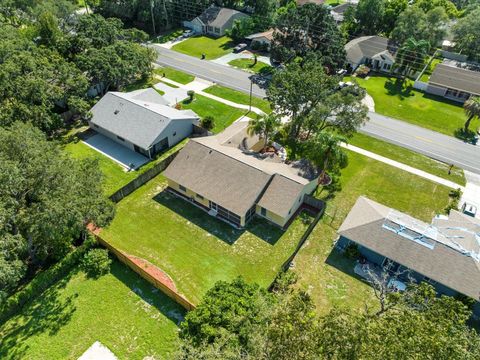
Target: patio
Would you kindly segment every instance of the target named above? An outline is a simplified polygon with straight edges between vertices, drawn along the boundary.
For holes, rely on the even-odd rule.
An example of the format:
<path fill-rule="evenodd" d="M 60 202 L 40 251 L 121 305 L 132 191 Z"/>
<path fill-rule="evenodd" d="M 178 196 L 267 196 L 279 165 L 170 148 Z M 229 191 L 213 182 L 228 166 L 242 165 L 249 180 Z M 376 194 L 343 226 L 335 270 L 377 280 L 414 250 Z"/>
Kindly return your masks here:
<path fill-rule="evenodd" d="M 128 170 L 137 169 L 151 160 L 140 154 L 121 145 L 101 134 L 96 133 L 81 141 L 88 146 L 114 161 L 123 167 Z"/>

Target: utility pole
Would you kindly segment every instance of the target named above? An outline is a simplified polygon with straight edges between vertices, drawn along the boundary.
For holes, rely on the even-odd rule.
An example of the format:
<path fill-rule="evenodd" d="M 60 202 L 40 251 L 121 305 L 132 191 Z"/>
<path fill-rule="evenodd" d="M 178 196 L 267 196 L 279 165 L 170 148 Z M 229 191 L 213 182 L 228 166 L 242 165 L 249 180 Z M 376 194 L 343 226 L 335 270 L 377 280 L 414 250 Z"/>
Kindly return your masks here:
<path fill-rule="evenodd" d="M 154 15 L 153 11 L 154 7 L 154 4 L 155 0 L 151 0 L 151 12 L 152 24 L 153 28 L 154 36 L 156 36 L 156 29 Z"/>
<path fill-rule="evenodd" d="M 251 76 L 250 81 L 251 81 L 250 84 L 250 95 L 249 108 L 249 112 L 251 112 L 252 104 L 252 99 L 253 83 L 253 79 Z"/>

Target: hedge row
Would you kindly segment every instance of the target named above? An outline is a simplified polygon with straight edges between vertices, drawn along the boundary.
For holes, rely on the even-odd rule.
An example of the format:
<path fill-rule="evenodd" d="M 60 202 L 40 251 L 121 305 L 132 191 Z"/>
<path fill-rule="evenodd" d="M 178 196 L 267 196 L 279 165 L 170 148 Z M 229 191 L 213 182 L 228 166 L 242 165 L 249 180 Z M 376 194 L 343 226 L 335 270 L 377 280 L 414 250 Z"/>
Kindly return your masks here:
<path fill-rule="evenodd" d="M 8 298 L 3 305 L 0 306 L 0 324 L 2 324 L 14 315 L 18 313 L 27 302 L 41 295 L 46 290 L 64 277 L 73 267 L 77 265 L 84 255 L 92 246 L 96 244 L 96 240 L 90 237 L 83 244 L 68 254 L 60 261 L 48 269 L 40 273 L 34 278 L 23 288 Z"/>

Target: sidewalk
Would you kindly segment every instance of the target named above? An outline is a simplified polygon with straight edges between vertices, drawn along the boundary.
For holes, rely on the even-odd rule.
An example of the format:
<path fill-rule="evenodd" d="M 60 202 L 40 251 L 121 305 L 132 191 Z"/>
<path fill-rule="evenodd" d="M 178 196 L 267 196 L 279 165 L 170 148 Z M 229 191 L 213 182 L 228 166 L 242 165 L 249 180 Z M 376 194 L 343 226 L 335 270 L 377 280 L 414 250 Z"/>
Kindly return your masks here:
<path fill-rule="evenodd" d="M 181 89 L 187 90 L 193 90 L 198 94 L 211 99 L 236 108 L 247 110 L 249 110 L 249 105 L 241 104 L 236 103 L 202 91 L 216 84 L 200 78 L 195 78 L 195 80 L 187 84 L 182 84 L 169 79 L 165 77 L 157 76 L 156 77 L 166 83 L 174 85 Z M 266 114 L 263 111 L 257 108 L 252 106 L 251 111 L 262 116 Z M 166 92 L 169 90 L 162 87 L 162 91 Z"/>
<path fill-rule="evenodd" d="M 438 184 L 446 186 L 453 189 L 457 189 L 459 188 L 463 191 L 465 191 L 465 187 L 460 186 L 459 184 L 453 182 L 412 167 L 407 165 L 374 153 L 352 145 L 346 144 L 342 144 L 342 147 L 352 151 L 363 155 L 387 164 L 403 170 L 415 175 L 422 177 Z"/>

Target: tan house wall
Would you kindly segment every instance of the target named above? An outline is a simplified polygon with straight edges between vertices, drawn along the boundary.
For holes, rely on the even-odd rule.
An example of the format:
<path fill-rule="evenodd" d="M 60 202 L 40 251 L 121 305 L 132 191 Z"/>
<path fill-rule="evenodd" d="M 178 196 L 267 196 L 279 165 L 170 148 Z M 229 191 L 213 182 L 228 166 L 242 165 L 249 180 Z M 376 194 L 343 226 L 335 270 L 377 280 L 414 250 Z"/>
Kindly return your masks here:
<path fill-rule="evenodd" d="M 283 218 L 283 217 L 272 212 L 267 209 L 266 210 L 266 216 L 262 216 L 261 211 L 262 207 L 258 205 L 256 207 L 256 214 L 260 216 L 261 217 L 265 218 L 270 221 L 281 227 L 285 225 L 288 220 L 288 218 Z"/>
<path fill-rule="evenodd" d="M 205 198 L 205 197 L 202 199 L 198 197 L 196 193 L 191 190 L 187 188 L 186 191 L 181 190 L 179 184 L 169 179 L 167 179 L 168 183 L 168 186 L 178 192 L 190 198 L 194 198 L 197 203 L 199 203 L 208 208 L 210 207 L 209 199 Z M 245 226 L 245 215 L 241 217 L 241 227 Z M 221 204 L 217 204 L 221 206 L 223 205 Z"/>

